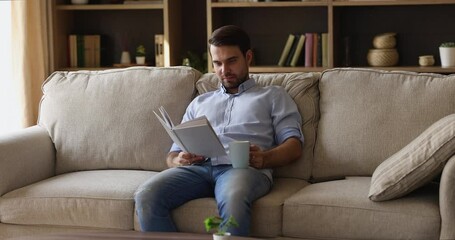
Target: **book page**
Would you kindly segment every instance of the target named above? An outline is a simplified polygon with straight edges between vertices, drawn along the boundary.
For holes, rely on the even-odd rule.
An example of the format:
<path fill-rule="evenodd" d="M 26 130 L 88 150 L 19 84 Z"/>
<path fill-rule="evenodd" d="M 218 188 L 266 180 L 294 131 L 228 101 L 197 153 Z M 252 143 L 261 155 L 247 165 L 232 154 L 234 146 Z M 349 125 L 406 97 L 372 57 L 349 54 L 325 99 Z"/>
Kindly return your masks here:
<path fill-rule="evenodd" d="M 188 152 L 187 148 L 184 146 L 183 142 L 179 139 L 177 135 L 175 135 L 171 127 L 154 111 L 153 111 L 156 116 L 168 134 L 174 142 L 175 143 L 180 147 L 183 151 Z"/>
<path fill-rule="evenodd" d="M 211 126 L 206 118 L 202 119 L 197 119 L 194 125 L 188 124 L 182 127 L 178 126 L 174 128 L 174 132 L 182 142 L 184 142 L 187 148 L 188 152 L 207 157 L 213 157 L 226 155 L 226 152 L 218 137 Z"/>
<path fill-rule="evenodd" d="M 188 121 L 176 126 L 174 126 L 169 116 L 164 107 L 160 107 L 159 109 L 161 116 L 155 112 L 154 113 L 171 138 L 183 151 L 207 157 L 213 157 L 226 155 L 226 152 L 222 144 L 207 118 L 204 116 Z"/>
<path fill-rule="evenodd" d="M 162 105 L 159 109 L 160 113 L 162 117 L 162 121 L 163 119 L 171 129 L 172 128 L 175 126 L 170 118 L 168 113 L 167 112 Z"/>

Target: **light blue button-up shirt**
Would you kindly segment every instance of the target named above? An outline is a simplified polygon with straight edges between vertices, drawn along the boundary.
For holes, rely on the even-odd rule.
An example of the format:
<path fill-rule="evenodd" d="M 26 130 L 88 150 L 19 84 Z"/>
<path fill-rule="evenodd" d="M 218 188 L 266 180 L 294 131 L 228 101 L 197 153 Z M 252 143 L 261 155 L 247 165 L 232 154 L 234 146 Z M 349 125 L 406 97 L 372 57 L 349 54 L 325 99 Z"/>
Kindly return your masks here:
<path fill-rule="evenodd" d="M 295 103 L 285 90 L 279 86 L 272 86 L 262 87 L 257 85 L 254 79 L 250 78 L 239 86 L 239 91 L 235 94 L 229 94 L 222 85 L 218 90 L 202 94 L 198 96 L 190 103 L 182 120 L 184 122 L 205 115 L 214 129 L 225 149 L 227 149 L 229 142 L 236 140 L 239 141 L 250 141 L 250 143 L 258 146 L 265 151 L 279 145 L 289 138 L 294 137 L 300 139 L 303 145 L 303 135 L 301 129 L 301 117 Z M 230 160 L 226 154 L 225 156 L 211 157 L 211 165 L 227 164 L 231 164 Z M 174 143 L 170 150 L 178 152 L 182 150 Z M 271 178 L 271 169 L 264 172 Z"/>

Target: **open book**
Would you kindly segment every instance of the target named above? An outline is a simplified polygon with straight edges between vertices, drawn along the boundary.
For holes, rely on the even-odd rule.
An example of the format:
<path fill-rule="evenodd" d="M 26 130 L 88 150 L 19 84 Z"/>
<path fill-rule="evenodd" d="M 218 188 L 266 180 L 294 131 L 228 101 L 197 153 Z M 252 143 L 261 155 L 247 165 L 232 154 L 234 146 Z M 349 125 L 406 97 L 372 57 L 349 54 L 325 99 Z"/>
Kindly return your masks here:
<path fill-rule="evenodd" d="M 165 109 L 161 106 L 159 109 L 160 115 L 154 112 L 156 116 L 171 138 L 183 151 L 207 157 L 213 157 L 226 155 L 226 152 L 218 137 L 205 116 L 200 117 L 183 123 L 179 125 L 175 126 L 169 116 Z"/>

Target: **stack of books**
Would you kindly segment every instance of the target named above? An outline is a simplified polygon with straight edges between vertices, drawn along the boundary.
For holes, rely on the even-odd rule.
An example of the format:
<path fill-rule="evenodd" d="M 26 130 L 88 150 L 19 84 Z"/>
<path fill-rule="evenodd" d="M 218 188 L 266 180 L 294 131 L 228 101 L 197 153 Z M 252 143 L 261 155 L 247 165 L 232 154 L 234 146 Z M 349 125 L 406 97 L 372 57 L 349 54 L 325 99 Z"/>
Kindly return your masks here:
<path fill-rule="evenodd" d="M 298 66 L 313 67 L 328 67 L 328 33 L 302 33 L 300 34 L 289 34 L 284 46 L 282 53 L 278 62 L 278 66 L 287 66 L 294 67 Z"/>
<path fill-rule="evenodd" d="M 69 51 L 68 57 L 69 56 L 68 62 L 70 67 L 100 67 L 100 63 L 101 53 L 100 54 L 101 46 L 101 35 L 81 35 L 71 34 L 69 36 L 68 53 Z"/>

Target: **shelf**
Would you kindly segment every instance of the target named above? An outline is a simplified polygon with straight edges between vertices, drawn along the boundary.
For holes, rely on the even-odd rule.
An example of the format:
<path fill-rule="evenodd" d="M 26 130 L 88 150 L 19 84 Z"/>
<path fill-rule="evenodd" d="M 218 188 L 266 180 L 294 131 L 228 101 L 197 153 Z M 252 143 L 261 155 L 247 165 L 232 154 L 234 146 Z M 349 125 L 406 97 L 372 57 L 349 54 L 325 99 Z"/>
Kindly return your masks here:
<path fill-rule="evenodd" d="M 74 68 L 69 67 L 65 68 L 59 68 L 54 70 L 57 71 L 85 71 L 83 70 L 92 71 L 98 71 L 110 69 L 115 69 L 115 67 L 95 67 L 79 68 Z"/>
<path fill-rule="evenodd" d="M 212 8 L 247 7 L 296 7 L 327 6 L 331 5 L 336 6 L 387 6 L 410 5 L 430 5 L 451 4 L 455 4 L 453 0 L 435 0 L 431 1 L 425 0 L 326 0 L 316 1 L 310 0 L 312 1 L 286 1 L 264 2 L 215 2 L 211 3 Z"/>
<path fill-rule="evenodd" d="M 327 69 L 329 68 L 317 67 L 288 67 L 268 66 L 252 66 L 248 69 L 250 73 L 278 73 L 297 72 L 320 72 Z"/>
<path fill-rule="evenodd" d="M 390 71 L 407 71 L 423 73 L 433 73 L 450 74 L 455 72 L 455 67 L 451 67 L 443 68 L 439 66 L 424 67 L 416 66 L 396 66 L 392 67 L 363 67 L 365 68 L 378 69 Z"/>
<path fill-rule="evenodd" d="M 426 67 L 412 66 L 405 66 L 383 67 L 377 67 L 366 66 L 362 67 L 353 67 L 355 68 L 376 69 L 380 70 L 393 71 L 406 71 L 422 73 L 431 73 L 450 74 L 455 72 L 455 67 L 450 67 L 444 68 L 437 66 Z M 315 67 L 288 67 L 266 66 L 252 66 L 248 69 L 250 73 L 278 73 L 301 72 L 322 72 L 331 68 Z M 61 68 L 55 70 L 62 71 L 67 71 L 90 70 L 98 70 L 115 69 L 121 67 L 130 67 L 128 66 L 114 66 L 110 67 L 88 68 Z M 139 65 L 131 64 L 131 66 L 146 66 L 144 65 Z M 152 65 L 148 67 L 153 67 Z"/>
<path fill-rule="evenodd" d="M 397 6 L 404 5 L 402 6 L 409 5 L 430 5 L 451 4 L 455 4 L 453 0 L 436 0 L 432 1 L 420 0 L 406 0 L 402 1 L 392 0 L 379 1 L 361 0 L 348 0 L 344 1 L 340 0 L 334 0 L 332 3 L 333 6 Z"/>
<path fill-rule="evenodd" d="M 384 70 L 391 71 L 406 71 L 424 73 L 442 73 L 440 74 L 455 73 L 455 67 L 443 68 L 439 66 L 424 67 L 416 66 L 404 66 L 382 67 L 378 67 L 364 66 L 362 67 L 356 66 L 352 68 L 364 68 Z M 331 68 L 317 67 L 288 67 L 266 66 L 250 66 L 250 73 L 276 73 L 299 72 L 321 72 Z"/>
<path fill-rule="evenodd" d="M 278 2 L 214 2 L 210 4 L 214 8 L 226 8 L 253 7 L 290 7 L 321 6 L 327 6 L 329 2 L 325 1 L 282 1 Z"/>
<path fill-rule="evenodd" d="M 156 4 L 98 4 L 76 5 L 58 5 L 56 9 L 59 10 L 125 10 L 146 9 L 163 9 L 164 5 L 162 3 L 158 3 Z"/>

